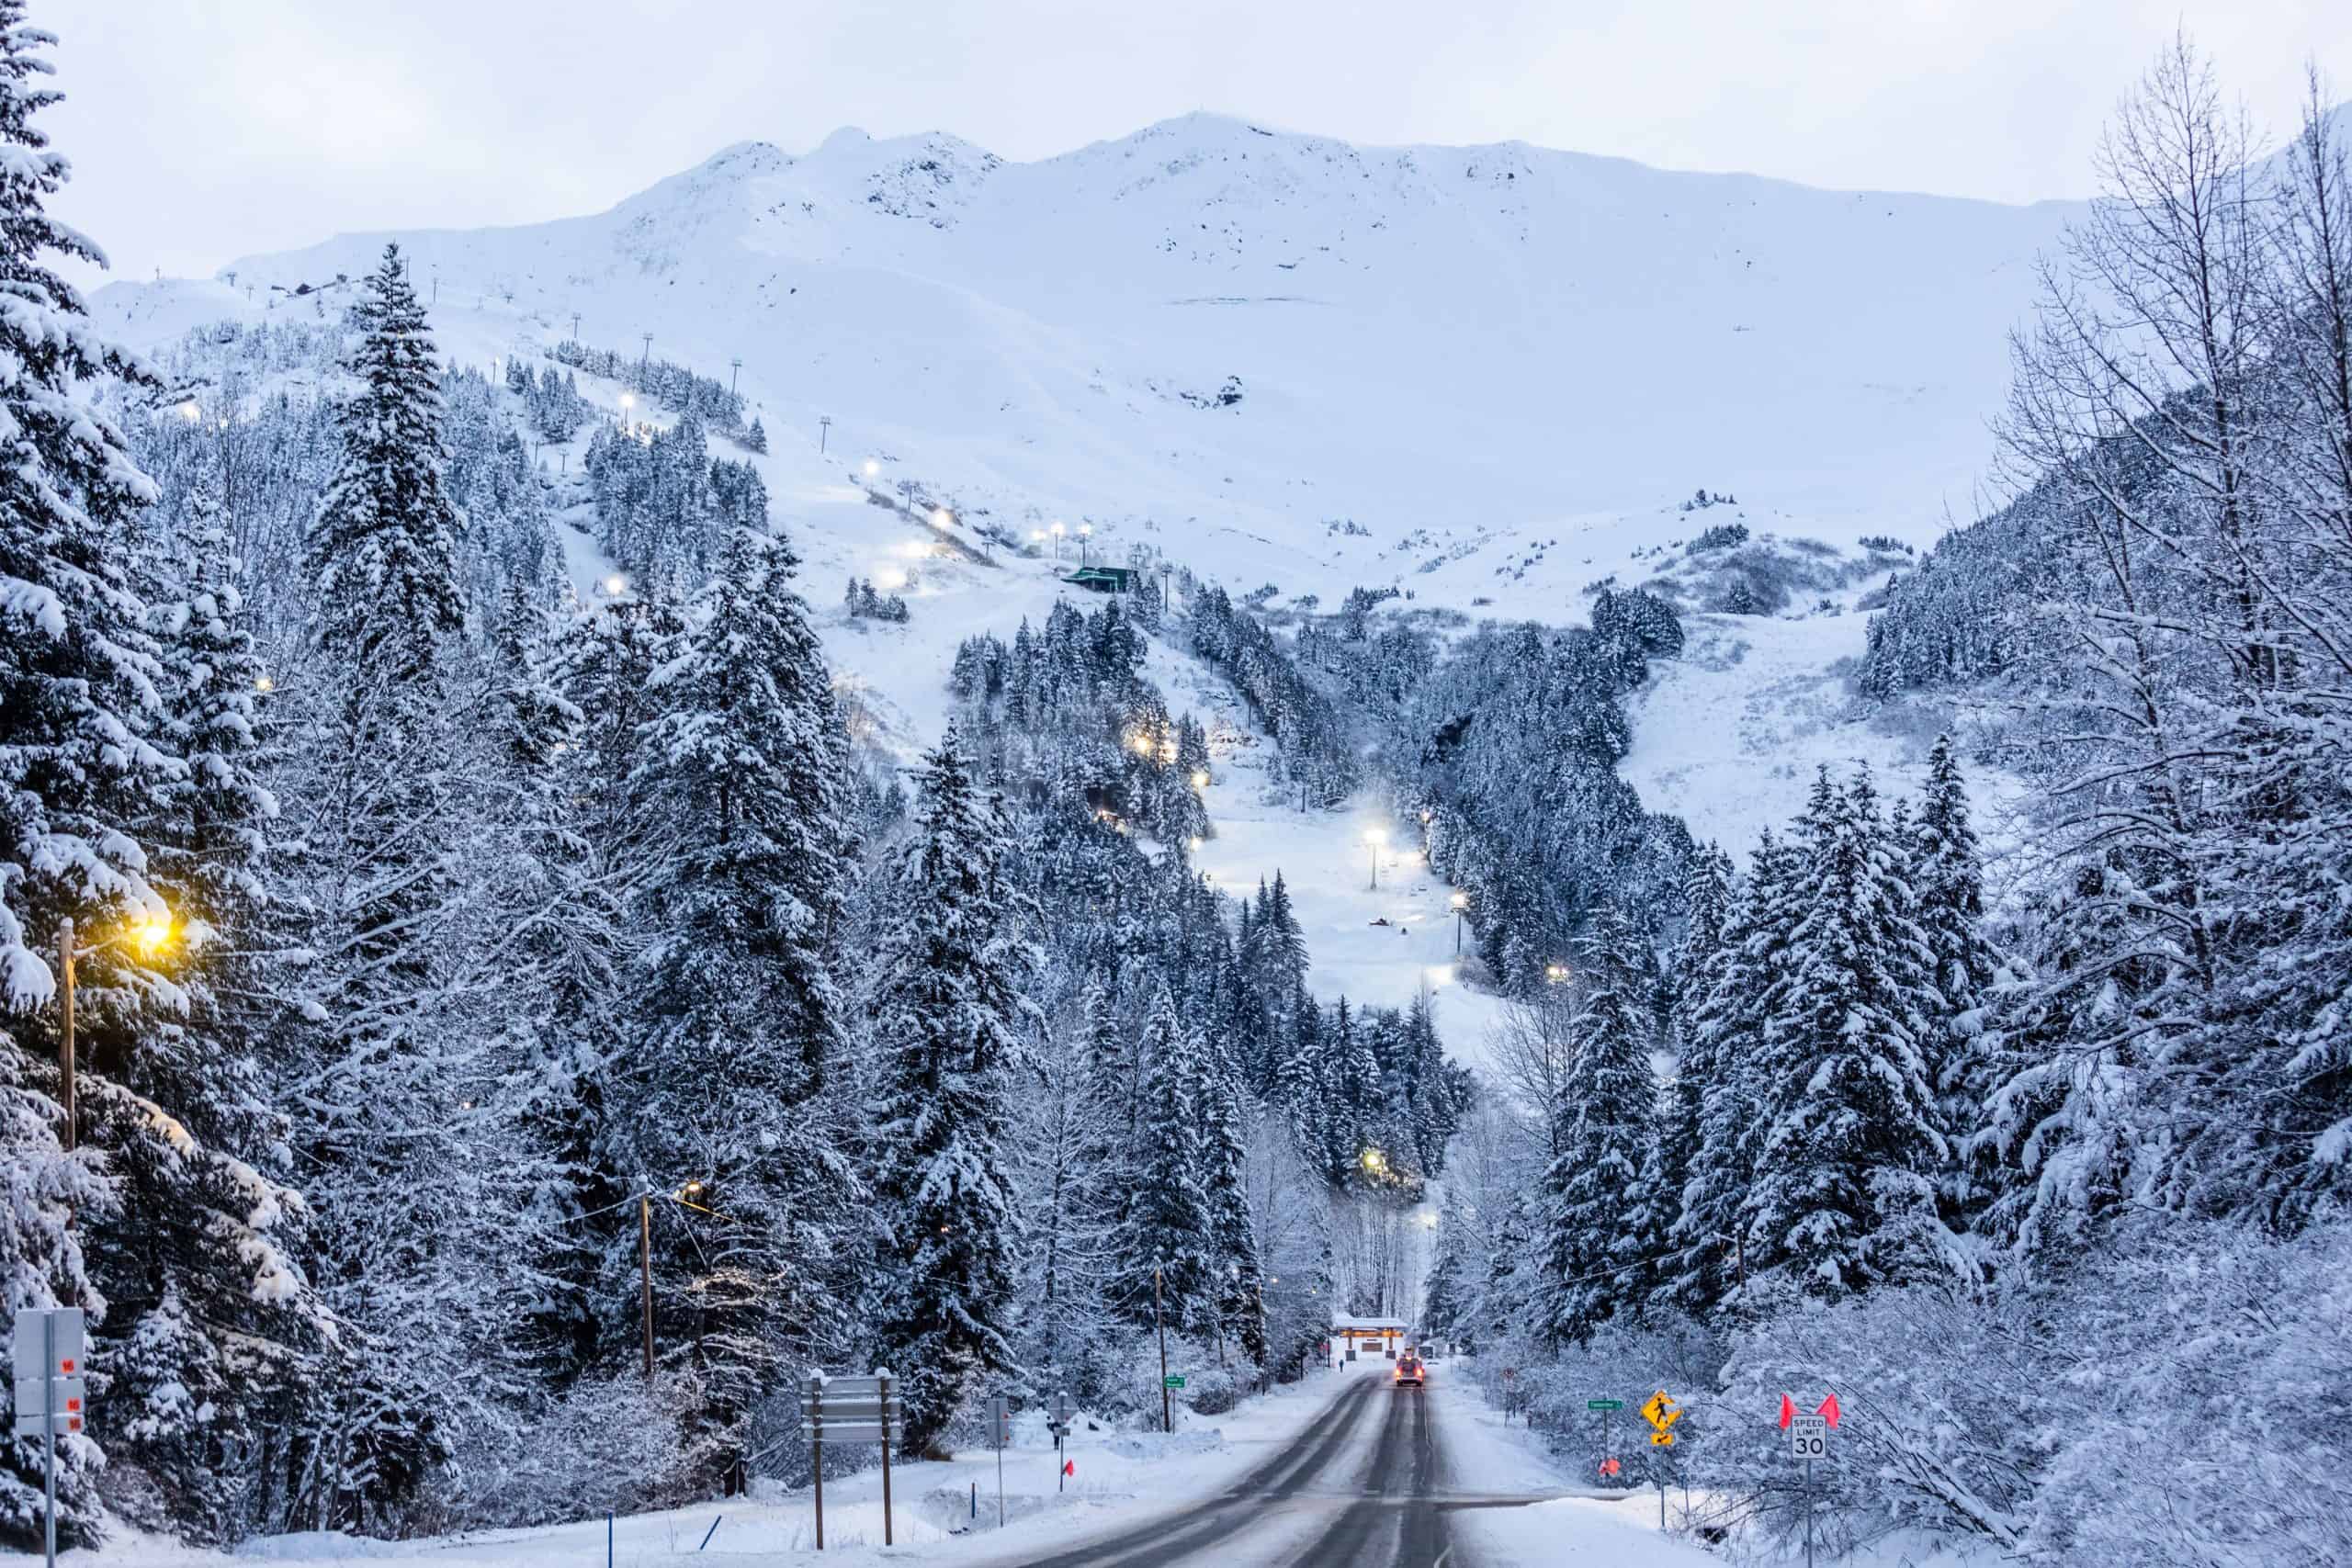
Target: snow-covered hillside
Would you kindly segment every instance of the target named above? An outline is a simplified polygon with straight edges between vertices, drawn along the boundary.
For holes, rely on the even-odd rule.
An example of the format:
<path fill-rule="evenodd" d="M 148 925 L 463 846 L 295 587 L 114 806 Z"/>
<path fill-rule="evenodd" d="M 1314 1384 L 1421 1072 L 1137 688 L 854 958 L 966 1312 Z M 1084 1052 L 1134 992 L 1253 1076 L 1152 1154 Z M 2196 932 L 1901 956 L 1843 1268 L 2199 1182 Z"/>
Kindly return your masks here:
<path fill-rule="evenodd" d="M 479 363 L 568 339 L 673 359 L 740 381 L 775 446 L 763 467 L 821 603 L 841 575 L 922 572 L 916 626 L 896 632 L 860 623 L 831 651 L 902 744 L 935 732 L 944 656 L 960 635 L 1036 613 L 1055 591 L 1043 571 L 1000 572 L 922 559 L 922 530 L 865 502 L 865 490 L 911 479 L 969 522 L 1028 532 L 1061 519 L 1114 559 L 1142 545 L 1239 592 L 1272 581 L 1289 602 L 1382 583 L 1473 616 L 1577 620 L 1588 583 L 1646 577 L 1646 558 L 1697 530 L 1679 503 L 1700 488 L 1736 494 L 1756 525 L 1846 546 L 1866 533 L 1925 544 L 1970 494 L 2006 375 L 2002 334 L 2029 299 L 2031 262 L 2072 209 L 1817 189 L 1747 176 L 1687 175 L 1531 146 L 1365 149 L 1197 114 L 1035 164 L 1009 164 L 944 134 L 880 142 L 845 130 L 802 157 L 746 141 L 598 215 L 520 229 L 345 236 L 302 252 L 239 261 L 214 282 L 112 286 L 97 300 L 109 329 L 150 345 L 211 319 L 339 310 L 343 291 L 293 293 L 365 273 L 390 237 L 408 247 L 445 354 Z M 1713 833 L 1708 800 L 1683 789 L 1662 802 Z"/>

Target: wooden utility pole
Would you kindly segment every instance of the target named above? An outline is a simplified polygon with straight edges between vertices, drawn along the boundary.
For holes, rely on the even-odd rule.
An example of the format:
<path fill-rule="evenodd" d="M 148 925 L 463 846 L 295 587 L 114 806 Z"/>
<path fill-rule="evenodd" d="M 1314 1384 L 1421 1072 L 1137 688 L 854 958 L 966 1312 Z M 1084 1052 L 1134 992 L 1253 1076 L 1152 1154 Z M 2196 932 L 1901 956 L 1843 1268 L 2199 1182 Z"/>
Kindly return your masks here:
<path fill-rule="evenodd" d="M 640 1194 L 640 1248 L 641 1307 L 644 1373 L 650 1382 L 654 1371 L 653 1314 L 650 1246 L 650 1194 Z"/>
<path fill-rule="evenodd" d="M 1162 1386 L 1163 1433 L 1172 1431 L 1171 1409 L 1169 1392 L 1164 1323 L 1161 1313 L 1161 1269 L 1155 1265 L 1154 1286 L 1155 1325 L 1158 1337 Z"/>
<path fill-rule="evenodd" d="M 64 1113 L 63 1149 L 68 1155 L 75 1151 L 77 1122 L 74 999 L 75 985 L 74 928 L 70 917 L 61 922 L 58 940 L 62 972 L 61 1099 Z"/>

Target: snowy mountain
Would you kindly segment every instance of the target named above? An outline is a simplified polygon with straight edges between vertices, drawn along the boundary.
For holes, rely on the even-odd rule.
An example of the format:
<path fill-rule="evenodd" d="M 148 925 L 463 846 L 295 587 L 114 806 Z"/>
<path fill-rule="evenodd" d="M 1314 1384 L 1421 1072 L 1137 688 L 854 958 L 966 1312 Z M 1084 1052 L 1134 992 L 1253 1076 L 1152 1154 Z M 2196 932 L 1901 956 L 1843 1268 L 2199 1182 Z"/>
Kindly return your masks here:
<path fill-rule="evenodd" d="M 1682 174 L 1532 146 L 1371 148 L 1197 114 L 1036 164 L 1012 164 L 945 134 L 879 141 L 845 129 L 801 157 L 745 141 L 597 215 L 515 229 L 343 236 L 304 251 L 238 261 L 214 284 L 116 285 L 99 295 L 100 318 L 132 343 L 153 345 L 209 319 L 317 313 L 394 238 L 408 250 L 446 354 L 477 363 L 570 339 L 673 359 L 740 384 L 772 436 L 767 481 L 822 582 L 835 570 L 898 576 L 919 529 L 883 544 L 863 490 L 899 484 L 1019 536 L 1062 519 L 1113 559 L 1144 547 L 1238 592 L 1273 582 L 1290 603 L 1383 584 L 1475 616 L 1578 620 L 1589 583 L 1646 579 L 1655 557 L 1730 514 L 1789 538 L 1888 536 L 1922 547 L 1971 503 L 2007 375 L 2003 335 L 2030 298 L 2032 261 L 2075 209 L 1816 189 L 1753 176 Z M 949 565 L 922 572 L 933 625 L 918 657 L 878 656 L 865 634 L 832 652 L 904 747 L 919 746 L 944 711 L 938 674 L 956 636 L 1042 611 L 1056 587 Z M 1807 766 L 1783 766 L 1718 824 L 1680 762 L 1652 768 L 1702 836 L 1794 808 Z M 1860 651 L 1861 618 L 1849 615 L 1799 638 L 1822 668 Z M 1665 712 L 1722 700 L 1696 667 L 1667 671 Z M 1887 752 L 1872 737 L 1844 733 L 1805 756 Z M 1681 503 L 1700 489 L 1740 502 L 1693 519 Z"/>
<path fill-rule="evenodd" d="M 1092 519 L 1217 576 L 1272 578 L 1296 591 L 1405 579 L 1434 558 L 1420 597 L 1462 604 L 1488 592 L 1515 538 L 1654 508 L 1704 487 L 1829 526 L 1928 536 L 1965 502 L 1988 450 L 1983 425 L 2006 380 L 2002 335 L 2030 295 L 2031 261 L 2072 209 L 1809 188 L 1750 176 L 1679 174 L 1532 146 L 1364 148 L 1198 114 L 1037 164 L 1011 164 L 946 135 L 878 141 L 845 130 L 803 157 L 746 141 L 594 216 L 503 231 L 355 235 L 224 269 L 253 298 L 366 271 L 388 237 L 401 240 L 441 308 L 469 306 L 518 337 L 579 336 L 726 372 L 735 357 L 768 423 L 813 439 L 827 414 L 835 450 L 876 455 L 975 508 Z M 1494 596 L 1506 609 L 1542 609 L 1574 572 Z"/>

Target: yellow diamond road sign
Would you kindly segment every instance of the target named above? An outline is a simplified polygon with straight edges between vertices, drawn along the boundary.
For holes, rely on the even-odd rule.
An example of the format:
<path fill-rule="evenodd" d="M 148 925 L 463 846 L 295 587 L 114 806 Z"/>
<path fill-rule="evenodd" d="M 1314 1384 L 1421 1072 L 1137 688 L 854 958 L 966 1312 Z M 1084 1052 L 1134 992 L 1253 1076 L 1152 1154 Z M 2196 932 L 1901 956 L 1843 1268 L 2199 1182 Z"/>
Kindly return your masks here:
<path fill-rule="evenodd" d="M 1668 1429 L 1681 1417 L 1682 1411 L 1664 1391 L 1657 1391 L 1641 1407 L 1641 1415 L 1656 1430 L 1657 1435 L 1668 1439 L 1657 1446 L 1669 1446 L 1671 1439 Z"/>

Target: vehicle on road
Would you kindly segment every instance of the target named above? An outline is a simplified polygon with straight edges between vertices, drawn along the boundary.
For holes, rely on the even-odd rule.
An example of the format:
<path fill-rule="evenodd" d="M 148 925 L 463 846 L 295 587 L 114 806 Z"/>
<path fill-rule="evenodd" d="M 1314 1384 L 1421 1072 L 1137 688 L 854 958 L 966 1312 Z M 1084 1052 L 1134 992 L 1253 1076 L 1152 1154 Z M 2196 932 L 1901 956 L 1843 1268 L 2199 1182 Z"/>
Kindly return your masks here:
<path fill-rule="evenodd" d="M 1418 1356 L 1408 1353 L 1398 1359 L 1393 1373 L 1395 1385 L 1400 1387 L 1422 1388 L 1425 1381 L 1424 1364 Z"/>

